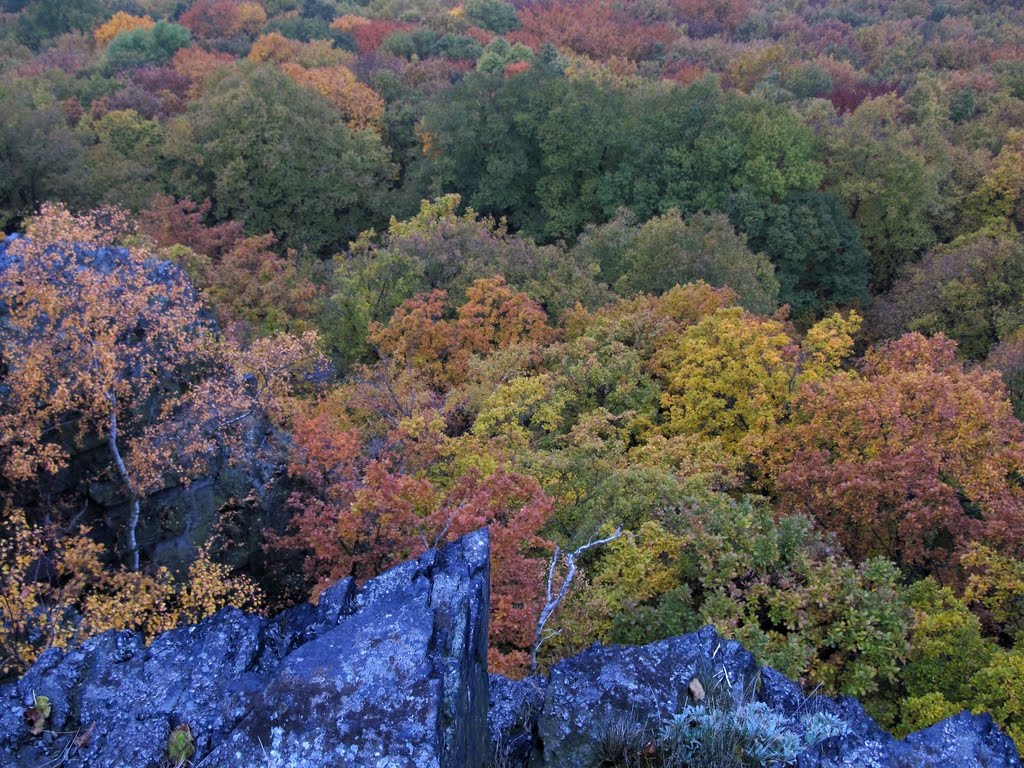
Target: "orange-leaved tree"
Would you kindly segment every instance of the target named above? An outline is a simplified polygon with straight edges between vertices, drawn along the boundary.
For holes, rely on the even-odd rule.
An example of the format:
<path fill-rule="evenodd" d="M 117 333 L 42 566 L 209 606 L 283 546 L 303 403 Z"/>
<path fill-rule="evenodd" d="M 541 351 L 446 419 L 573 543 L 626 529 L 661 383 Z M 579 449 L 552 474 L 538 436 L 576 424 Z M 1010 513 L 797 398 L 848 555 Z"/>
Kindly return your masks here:
<path fill-rule="evenodd" d="M 130 449 L 145 425 L 140 416 L 160 400 L 161 390 L 174 387 L 175 375 L 189 362 L 209 365 L 214 336 L 189 285 L 174 272 L 167 272 L 144 252 L 111 248 L 126 223 L 115 211 L 90 218 L 74 216 L 63 208 L 49 206 L 28 227 L 27 236 L 16 239 L 6 248 L 9 262 L 3 274 L 3 297 L 9 311 L 2 332 L 8 391 L 0 421 L 0 444 L 5 478 L 16 483 L 61 471 L 77 444 L 94 435 L 102 438 L 128 499 L 129 514 L 125 526 L 128 559 L 133 571 L 139 567 L 136 533 L 145 487 L 138 477 L 153 481 L 154 463 L 166 458 Z M 182 446 L 183 455 L 194 447 Z"/>
<path fill-rule="evenodd" d="M 342 64 L 327 67 L 307 68 L 293 62 L 286 62 L 281 65 L 283 70 L 301 86 L 317 91 L 339 110 L 343 118 L 353 131 L 368 129 L 379 130 L 385 107 L 383 99 L 369 87 L 359 82 L 351 70 Z"/>
<path fill-rule="evenodd" d="M 467 290 L 465 303 L 453 312 L 457 317 L 446 319 L 451 313 L 446 290 L 436 290 L 415 295 L 397 308 L 386 326 L 376 322 L 370 323 L 368 338 L 392 376 L 414 378 L 437 391 L 444 392 L 465 382 L 471 355 L 488 356 L 502 349 L 517 347 L 536 349 L 552 342 L 558 333 L 547 324 L 547 315 L 537 302 L 507 284 L 502 276 L 476 280 Z"/>
<path fill-rule="evenodd" d="M 125 555 L 132 571 L 140 569 L 137 530 L 145 497 L 152 492 L 210 471 L 232 452 L 249 417 L 266 408 L 279 389 L 255 377 L 247 379 L 223 343 L 181 270 L 140 248 L 114 248 L 127 223 L 117 211 L 77 217 L 60 206 L 45 206 L 40 216 L 30 222 L 26 235 L 8 241 L 0 281 L 0 292 L 6 312 L 0 333 L 4 363 L 3 380 L 5 394 L 0 413 L 0 465 L 9 488 L 40 481 L 66 469 L 72 456 L 86 447 L 107 449 L 102 473 L 116 478 L 128 510 L 124 525 Z M 267 353 L 295 367 L 307 366 L 317 340 L 311 334 L 286 354 Z"/>
<path fill-rule="evenodd" d="M 95 30 L 94 35 L 97 44 L 101 47 L 105 47 L 116 37 L 122 33 L 137 29 L 149 30 L 156 24 L 150 16 L 134 16 L 123 11 L 118 11 L 110 19 Z"/>
<path fill-rule="evenodd" d="M 490 526 L 492 545 L 492 668 L 510 672 L 525 670 L 534 627 L 543 605 L 544 574 L 551 545 L 539 535 L 555 506 L 536 479 L 511 470 L 507 458 L 459 427 L 464 424 L 450 413 L 453 391 L 471 378 L 475 366 L 483 366 L 510 348 L 523 347 L 525 355 L 556 336 L 540 306 L 498 277 L 475 282 L 459 310 L 449 308 L 444 290 L 420 294 L 400 305 L 387 326 L 372 325 L 369 336 L 383 359 L 374 367 L 296 420 L 292 474 L 305 488 L 290 499 L 295 514 L 286 535 L 269 537 L 272 547 L 304 553 L 304 574 L 320 588 L 344 575 L 366 578 L 444 541 L 485 525 Z"/>
<path fill-rule="evenodd" d="M 2 355 L 0 421 L 0 675 L 23 669 L 46 647 L 67 645 L 106 629 L 138 629 L 150 636 L 179 622 L 196 621 L 227 604 L 258 606 L 259 597 L 253 583 L 212 560 L 209 544 L 200 551 L 181 584 L 164 568 L 141 568 L 137 529 L 150 493 L 212 471 L 225 459 L 243 457 L 244 435 L 266 416 L 282 424 L 290 420 L 296 389 L 310 386 L 320 365 L 315 334 L 262 338 L 243 351 L 223 343 L 180 268 L 139 248 L 116 247 L 127 221 L 114 210 L 76 217 L 60 206 L 44 206 L 41 215 L 29 222 L 25 236 L 6 238 L 0 251 L 0 351 Z M 55 493 L 81 501 L 76 484 L 93 486 L 95 480 L 118 487 L 114 502 L 128 510 L 121 522 L 128 568 L 114 566 L 101 536 L 78 523 L 89 505 L 68 520 L 60 514 L 65 505 Z"/>

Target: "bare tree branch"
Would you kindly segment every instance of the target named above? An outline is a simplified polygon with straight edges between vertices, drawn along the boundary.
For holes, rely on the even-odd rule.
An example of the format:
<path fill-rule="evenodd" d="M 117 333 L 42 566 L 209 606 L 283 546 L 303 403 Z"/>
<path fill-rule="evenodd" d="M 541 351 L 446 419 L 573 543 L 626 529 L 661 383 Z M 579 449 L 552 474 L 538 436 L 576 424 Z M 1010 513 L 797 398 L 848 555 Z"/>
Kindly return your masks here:
<path fill-rule="evenodd" d="M 594 539 L 570 553 L 564 553 L 564 562 L 567 567 L 567 573 L 558 590 L 557 595 L 552 597 L 556 569 L 563 554 L 560 549 L 556 546 L 548 572 L 546 588 L 546 604 L 542 610 L 535 630 L 534 643 L 531 649 L 531 673 L 535 674 L 537 670 L 537 655 L 542 644 L 546 640 L 556 636 L 558 632 L 544 633 L 545 627 L 548 621 L 566 596 L 577 571 L 576 559 L 581 555 L 590 550 L 616 540 L 622 536 L 622 528 L 618 527 L 613 534 L 602 539 Z"/>

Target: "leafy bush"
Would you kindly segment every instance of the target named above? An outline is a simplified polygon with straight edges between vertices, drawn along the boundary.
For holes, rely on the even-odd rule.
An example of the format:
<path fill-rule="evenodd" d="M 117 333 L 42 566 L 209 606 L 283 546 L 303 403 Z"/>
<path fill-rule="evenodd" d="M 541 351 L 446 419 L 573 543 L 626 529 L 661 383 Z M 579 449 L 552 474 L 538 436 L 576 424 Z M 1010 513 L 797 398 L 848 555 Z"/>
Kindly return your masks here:
<path fill-rule="evenodd" d="M 473 38 L 463 35 L 449 33 L 444 35 L 436 41 L 433 51 L 435 55 L 446 56 L 453 59 L 464 59 L 476 61 L 483 53 L 483 46 Z"/>
<path fill-rule="evenodd" d="M 976 674 L 972 679 L 973 698 L 972 707 L 973 712 L 989 712 L 995 720 L 1015 742 L 1019 750 L 1024 744 L 1024 653 L 1016 649 L 996 654 L 985 668 Z"/>
<path fill-rule="evenodd" d="M 168 63 L 178 50 L 187 47 L 191 44 L 191 35 L 187 29 L 179 25 L 166 22 L 159 22 L 148 29 L 134 29 L 117 35 L 108 46 L 106 52 L 106 68 L 111 73 L 149 65 L 160 66 Z"/>
<path fill-rule="evenodd" d="M 520 43 L 511 45 L 501 37 L 497 37 L 487 44 L 477 62 L 477 69 L 482 72 L 493 73 L 502 71 L 506 66 L 520 62 L 530 62 L 533 58 L 533 53 L 530 48 Z"/>
<path fill-rule="evenodd" d="M 501 0 L 466 0 L 464 7 L 465 18 L 472 24 L 499 34 L 503 34 L 518 29 L 520 25 L 515 7 Z"/>
<path fill-rule="evenodd" d="M 937 722 L 958 713 L 962 708 L 949 702 L 941 692 L 931 692 L 920 696 L 911 696 L 903 700 L 900 705 L 900 726 L 896 735 L 904 735 L 928 727 Z"/>
<path fill-rule="evenodd" d="M 905 597 L 899 592 L 899 571 L 888 561 L 876 559 L 859 566 L 827 550 L 827 544 L 802 516 L 773 517 L 771 509 L 749 497 L 737 501 L 722 493 L 693 497 L 677 509 L 660 513 L 661 521 L 648 521 L 608 546 L 588 573 L 589 584 L 569 600 L 559 621 L 562 634 L 551 645 L 569 653 L 590 643 L 591 634 L 605 642 L 647 643 L 713 623 L 722 634 L 740 641 L 762 663 L 807 682 L 863 699 L 873 715 L 880 715 L 872 700 L 895 679 L 907 650 L 910 616 Z"/>

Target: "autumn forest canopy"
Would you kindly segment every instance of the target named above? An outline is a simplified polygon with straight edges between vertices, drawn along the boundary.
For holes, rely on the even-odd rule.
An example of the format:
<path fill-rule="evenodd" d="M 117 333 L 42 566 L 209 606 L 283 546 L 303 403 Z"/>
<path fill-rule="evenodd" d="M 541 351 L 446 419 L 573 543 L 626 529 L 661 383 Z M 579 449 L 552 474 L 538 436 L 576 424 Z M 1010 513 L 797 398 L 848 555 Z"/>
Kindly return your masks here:
<path fill-rule="evenodd" d="M 598 642 L 645 643 L 712 624 L 785 674 L 831 693 L 855 694 L 878 721 L 901 735 L 965 709 L 988 711 L 1024 745 L 1024 89 L 1024 11 L 1017 3 L 973 0 L 0 0 L 0 374 L 0 677 L 20 674 L 42 652 L 116 627 L 154 635 L 230 605 L 273 613 L 348 575 L 359 581 L 485 524 L 492 535 L 491 669 L 520 676 Z M 569 577 L 565 554 L 604 538 L 580 555 L 572 583 L 539 634 L 548 589 Z"/>

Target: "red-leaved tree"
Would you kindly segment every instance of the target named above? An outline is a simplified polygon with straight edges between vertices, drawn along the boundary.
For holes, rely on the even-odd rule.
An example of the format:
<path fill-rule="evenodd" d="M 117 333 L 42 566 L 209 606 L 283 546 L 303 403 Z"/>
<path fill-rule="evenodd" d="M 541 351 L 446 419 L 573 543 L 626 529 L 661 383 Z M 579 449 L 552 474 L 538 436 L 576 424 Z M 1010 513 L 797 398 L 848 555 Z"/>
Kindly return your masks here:
<path fill-rule="evenodd" d="M 785 510 L 810 512 L 821 525 L 836 534 L 849 553 L 859 561 L 878 554 L 941 576 L 955 576 L 956 563 L 971 542 L 979 541 L 1018 558 L 1024 551 L 1024 489 L 1018 481 L 1024 468 L 1024 427 L 1014 416 L 999 374 L 965 367 L 955 357 L 955 343 L 945 338 L 910 334 L 866 353 L 859 373 L 843 372 L 825 381 L 805 384 L 795 399 L 793 419 L 769 436 L 766 465 Z"/>

